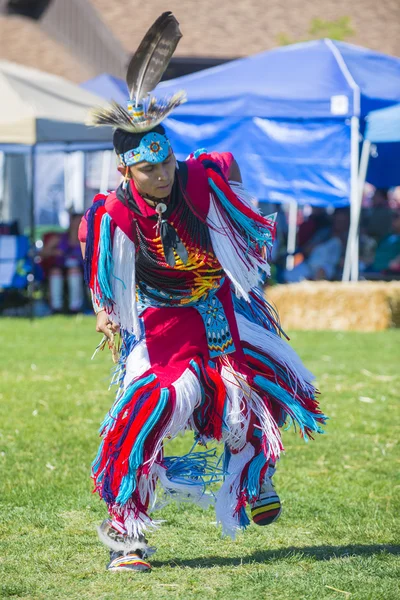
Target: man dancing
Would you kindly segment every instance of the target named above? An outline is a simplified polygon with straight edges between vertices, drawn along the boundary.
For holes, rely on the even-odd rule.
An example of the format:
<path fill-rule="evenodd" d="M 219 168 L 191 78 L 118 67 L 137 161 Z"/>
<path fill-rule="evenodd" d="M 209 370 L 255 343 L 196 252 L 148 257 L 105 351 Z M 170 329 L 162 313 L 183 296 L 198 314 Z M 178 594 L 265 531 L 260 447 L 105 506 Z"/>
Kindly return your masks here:
<path fill-rule="evenodd" d="M 277 316 L 258 290 L 259 273 L 270 271 L 266 259 L 274 238 L 274 219 L 260 216 L 242 186 L 238 165 L 230 153 L 219 154 L 198 150 L 185 161 L 177 161 L 160 121 L 185 98 L 182 93 L 159 105 L 154 99 L 144 99 L 159 81 L 181 36 L 177 22 L 171 13 L 164 13 L 146 34 L 128 69 L 127 80 L 131 98 L 126 109 L 116 104 L 93 112 L 92 124 L 114 126 L 114 143 L 124 181 L 114 193 L 97 196 L 81 224 L 80 234 L 85 260 L 85 278 L 91 290 L 97 317 L 97 330 L 109 336 L 118 329 L 122 339 L 118 395 L 101 428 L 102 442 L 92 470 L 95 488 L 108 505 L 109 517 L 99 528 L 100 539 L 111 549 L 109 570 L 148 571 L 151 551 L 144 534 L 158 523 L 153 520 L 157 482 L 166 500 L 191 500 L 201 505 L 215 503 L 216 515 L 224 534 L 231 535 L 250 524 L 245 508 L 249 503 L 253 522 L 265 526 L 278 518 L 282 506 L 271 481 L 282 447 L 279 427 L 293 420 L 305 438 L 320 430 L 325 418 L 318 408 L 312 378 L 290 346 L 282 338 Z M 187 428 L 193 429 L 196 443 L 205 446 L 211 439 L 224 442 L 223 460 L 217 463 L 213 452 L 191 452 L 183 457 L 165 457 L 163 443 Z M 216 495 L 207 489 L 219 476 L 223 483 Z"/>

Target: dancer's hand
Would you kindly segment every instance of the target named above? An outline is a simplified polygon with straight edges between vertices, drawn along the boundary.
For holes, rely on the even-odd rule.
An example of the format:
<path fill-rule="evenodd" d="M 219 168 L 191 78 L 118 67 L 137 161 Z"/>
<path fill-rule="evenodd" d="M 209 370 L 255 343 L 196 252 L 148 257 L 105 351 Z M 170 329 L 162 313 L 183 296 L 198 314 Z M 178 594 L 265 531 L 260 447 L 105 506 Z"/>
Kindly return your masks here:
<path fill-rule="evenodd" d="M 109 316 L 106 311 L 102 310 L 102 311 L 98 312 L 96 316 L 96 331 L 106 336 L 111 342 L 114 334 L 119 332 L 119 326 L 115 323 L 110 320 Z"/>

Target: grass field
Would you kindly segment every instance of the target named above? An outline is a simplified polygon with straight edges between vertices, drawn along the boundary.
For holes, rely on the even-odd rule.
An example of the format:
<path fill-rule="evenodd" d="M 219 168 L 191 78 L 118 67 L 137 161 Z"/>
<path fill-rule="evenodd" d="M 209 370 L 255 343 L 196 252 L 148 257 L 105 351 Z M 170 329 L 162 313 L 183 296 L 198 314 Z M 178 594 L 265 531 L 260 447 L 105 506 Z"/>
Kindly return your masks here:
<path fill-rule="evenodd" d="M 1 319 L 0 520 L 0 598 L 117 600 L 146 599 L 319 600 L 323 599 L 390 600 L 400 599 L 399 470 L 399 330 L 373 334 L 306 332 L 292 334 L 293 345 L 317 377 L 323 408 L 330 417 L 326 433 L 307 445 L 290 430 L 283 435 L 287 451 L 274 478 L 285 507 L 279 522 L 265 529 L 252 525 L 235 542 L 221 538 L 212 509 L 204 512 L 192 506 L 168 507 L 159 514 L 166 522 L 149 540 L 158 547 L 151 574 L 105 573 L 107 551 L 97 540 L 95 527 L 105 516 L 105 510 L 97 496 L 91 494 L 90 463 L 98 448 L 97 428 L 114 397 L 107 389 L 111 358 L 106 352 L 91 363 L 90 356 L 99 339 L 92 317 L 63 318 L 57 317 L 34 321 Z M 171 442 L 166 453 L 182 453 L 192 443 L 190 436 Z"/>

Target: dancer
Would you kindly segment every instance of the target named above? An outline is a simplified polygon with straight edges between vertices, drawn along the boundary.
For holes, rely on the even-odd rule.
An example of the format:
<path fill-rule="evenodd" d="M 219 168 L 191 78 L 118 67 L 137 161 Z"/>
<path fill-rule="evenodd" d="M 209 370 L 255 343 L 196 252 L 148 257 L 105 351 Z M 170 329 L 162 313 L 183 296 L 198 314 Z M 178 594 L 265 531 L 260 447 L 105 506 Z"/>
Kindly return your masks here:
<path fill-rule="evenodd" d="M 215 502 L 216 515 L 224 534 L 233 536 L 250 523 L 245 508 L 250 503 L 252 520 L 260 526 L 276 521 L 282 506 L 271 481 L 282 447 L 279 427 L 293 421 L 305 439 L 320 431 L 325 418 L 318 408 L 311 376 L 282 336 L 277 316 L 258 290 L 260 272 L 270 272 L 265 256 L 272 247 L 275 225 L 273 217 L 261 217 L 242 185 L 238 165 L 231 154 L 196 151 L 185 161 L 177 161 L 160 120 L 185 99 L 182 93 L 161 104 L 142 98 L 157 85 L 180 38 L 179 25 L 171 13 L 163 13 L 146 35 L 128 68 L 127 81 L 131 96 L 127 110 L 115 103 L 93 113 L 92 124 L 114 126 L 114 143 L 124 181 L 114 193 L 96 196 L 80 227 L 80 237 L 85 258 L 85 277 L 91 290 L 97 317 L 97 329 L 110 337 L 118 329 L 122 340 L 116 400 L 101 426 L 102 442 L 92 470 L 95 488 L 108 506 L 109 517 L 99 528 L 100 539 L 110 548 L 109 570 L 150 571 L 149 557 L 153 550 L 144 536 L 158 523 L 154 519 L 157 482 L 165 500 L 192 501 L 204 506 Z M 195 442 L 204 448 L 179 458 L 164 455 L 164 441 L 188 428 L 193 429 Z M 213 440 L 225 443 L 221 460 L 206 445 Z M 223 483 L 215 495 L 208 488 L 219 478 Z"/>

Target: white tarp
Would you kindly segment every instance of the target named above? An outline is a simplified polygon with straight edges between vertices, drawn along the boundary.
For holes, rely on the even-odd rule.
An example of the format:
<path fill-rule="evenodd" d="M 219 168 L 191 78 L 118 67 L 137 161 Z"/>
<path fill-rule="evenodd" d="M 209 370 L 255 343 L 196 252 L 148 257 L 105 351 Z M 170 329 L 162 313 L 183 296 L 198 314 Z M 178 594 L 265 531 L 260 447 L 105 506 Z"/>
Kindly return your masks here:
<path fill-rule="evenodd" d="M 72 83 L 63 78 L 20 65 L 6 61 L 0 61 L 0 144 L 22 144 L 29 145 L 58 142 L 62 143 L 91 142 L 111 142 L 112 133 L 110 128 L 89 128 L 84 124 L 89 110 L 92 106 L 103 104 L 104 100 Z"/>

